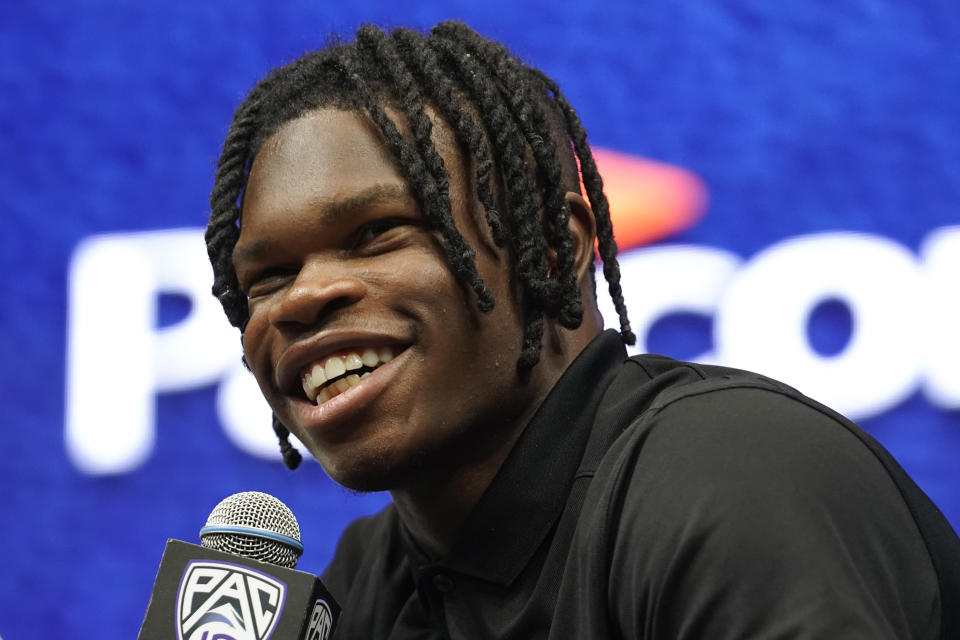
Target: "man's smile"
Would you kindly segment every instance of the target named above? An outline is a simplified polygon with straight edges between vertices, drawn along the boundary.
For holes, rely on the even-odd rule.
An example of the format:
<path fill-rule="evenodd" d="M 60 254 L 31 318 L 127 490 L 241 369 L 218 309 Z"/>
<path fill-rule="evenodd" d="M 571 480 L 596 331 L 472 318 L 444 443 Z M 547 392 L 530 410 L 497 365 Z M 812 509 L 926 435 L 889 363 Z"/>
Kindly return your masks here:
<path fill-rule="evenodd" d="M 276 389 L 289 398 L 314 405 L 321 405 L 356 385 L 371 374 L 406 351 L 411 345 L 410 340 L 398 338 L 400 331 L 327 330 L 291 344 L 280 354 L 274 365 Z"/>
<path fill-rule="evenodd" d="M 382 404 L 384 397 L 402 379 L 398 376 L 410 363 L 410 350 L 400 346 L 381 348 L 386 354 L 377 354 L 378 364 L 372 368 L 363 365 L 360 369 L 346 370 L 346 360 L 351 354 L 331 356 L 317 362 L 311 369 L 333 360 L 332 369 L 337 371 L 342 363 L 346 371 L 334 379 L 321 384 L 314 390 L 317 394 L 314 400 L 310 400 L 310 393 L 302 390 L 295 394 L 288 394 L 287 410 L 293 417 L 293 423 L 300 426 L 298 435 L 312 441 L 325 442 L 329 445 L 344 439 L 350 440 L 367 429 L 370 424 L 380 424 L 388 418 L 384 412 L 385 407 L 394 406 L 399 398 L 394 396 L 386 405 Z M 381 355 L 386 355 L 390 362 L 385 362 Z M 382 350 L 374 348 L 375 353 Z"/>
<path fill-rule="evenodd" d="M 393 346 L 385 346 L 378 349 L 370 347 L 353 349 L 342 355 L 334 355 L 315 361 L 301 372 L 301 380 L 303 391 L 311 401 L 319 405 L 336 396 L 357 384 L 379 366 L 388 362 L 394 358 L 395 352 Z"/>

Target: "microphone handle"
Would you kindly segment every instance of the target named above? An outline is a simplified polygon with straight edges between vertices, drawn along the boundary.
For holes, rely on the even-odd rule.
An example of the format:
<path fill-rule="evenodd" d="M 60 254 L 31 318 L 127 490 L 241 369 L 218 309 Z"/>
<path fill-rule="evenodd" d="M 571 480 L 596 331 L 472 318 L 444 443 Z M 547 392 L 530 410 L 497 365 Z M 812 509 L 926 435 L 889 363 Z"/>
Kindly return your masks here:
<path fill-rule="evenodd" d="M 326 640 L 331 636 L 340 613 L 340 607 L 319 579 L 311 574 L 171 539 L 165 547 L 138 640 L 230 640 L 234 638 Z"/>

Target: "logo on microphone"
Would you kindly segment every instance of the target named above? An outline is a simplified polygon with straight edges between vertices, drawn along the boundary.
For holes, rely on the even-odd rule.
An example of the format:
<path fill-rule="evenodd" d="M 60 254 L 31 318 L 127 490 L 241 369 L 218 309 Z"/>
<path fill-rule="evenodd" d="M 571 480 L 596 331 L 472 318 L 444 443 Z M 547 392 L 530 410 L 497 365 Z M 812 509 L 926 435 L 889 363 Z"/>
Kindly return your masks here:
<path fill-rule="evenodd" d="M 212 561 L 192 561 L 186 567 L 178 589 L 176 620 L 178 640 L 267 640 L 273 632 L 281 614 L 286 594 L 286 584 L 272 576 L 241 565 Z"/>
<path fill-rule="evenodd" d="M 333 622 L 333 616 L 330 608 L 326 601 L 322 599 L 318 599 L 315 604 L 311 615 L 310 622 L 303 640 L 327 640 L 332 630 Z"/>

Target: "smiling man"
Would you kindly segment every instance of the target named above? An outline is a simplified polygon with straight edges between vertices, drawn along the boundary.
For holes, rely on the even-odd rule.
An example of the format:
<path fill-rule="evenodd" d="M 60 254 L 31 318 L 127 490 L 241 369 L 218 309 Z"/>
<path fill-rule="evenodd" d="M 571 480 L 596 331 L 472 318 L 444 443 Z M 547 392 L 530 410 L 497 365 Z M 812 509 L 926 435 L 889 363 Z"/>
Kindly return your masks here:
<path fill-rule="evenodd" d="M 217 294 L 232 323 L 242 331 L 245 358 L 271 406 L 286 465 L 296 468 L 300 457 L 286 439 L 291 430 L 336 481 L 355 490 L 390 490 L 394 504 L 347 529 L 324 579 L 345 608 L 338 638 L 559 638 L 948 637 L 956 623 L 960 543 L 942 516 L 883 449 L 848 421 L 780 383 L 749 373 L 649 356 L 627 358 L 622 342 L 633 342 L 620 291 L 612 230 L 602 185 L 577 116 L 552 81 L 462 25 L 446 22 L 426 35 L 364 27 L 355 41 L 306 56 L 263 79 L 237 111 L 219 164 L 207 237 Z M 596 245 L 621 322 L 620 332 L 604 331 L 596 305 L 593 266 Z"/>
<path fill-rule="evenodd" d="M 431 508 L 429 527 L 411 519 L 425 547 L 442 551 L 459 522 L 489 483 L 519 435 L 559 376 L 602 326 L 595 309 L 579 329 L 554 334 L 538 365 L 516 371 L 523 344 L 523 311 L 513 292 L 509 254 L 495 245 L 473 191 L 470 171 L 445 124 L 433 125 L 436 148 L 447 169 L 450 211 L 468 246 L 477 248 L 475 264 L 489 296 L 497 302 L 485 313 L 451 273 L 441 242 L 370 121 L 356 112 L 322 107 L 285 123 L 264 143 L 252 164 L 244 198 L 241 231 L 232 255 L 239 285 L 248 298 L 249 318 L 244 333 L 245 356 L 282 423 L 290 425 L 335 481 L 357 490 L 393 490 L 397 504 L 418 512 Z M 576 214 L 570 220 L 577 270 L 583 276 L 592 264 L 594 237 L 589 209 L 579 194 L 566 196 Z"/>

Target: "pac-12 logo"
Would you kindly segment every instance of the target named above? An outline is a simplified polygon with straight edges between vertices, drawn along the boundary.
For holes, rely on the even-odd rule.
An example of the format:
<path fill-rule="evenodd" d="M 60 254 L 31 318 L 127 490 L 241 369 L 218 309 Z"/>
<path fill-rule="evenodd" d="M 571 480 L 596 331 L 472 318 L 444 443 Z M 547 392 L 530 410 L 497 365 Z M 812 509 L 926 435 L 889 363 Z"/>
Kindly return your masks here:
<path fill-rule="evenodd" d="M 332 630 L 333 622 L 333 618 L 331 610 L 327 602 L 322 599 L 318 599 L 315 603 L 310 619 L 307 631 L 303 640 L 328 640 Z"/>
<path fill-rule="evenodd" d="M 178 640 L 267 640 L 272 634 L 279 619 L 286 596 L 286 584 L 272 576 L 241 565 L 211 561 L 192 561 L 186 567 L 180 582 L 177 598 L 176 624 Z"/>

